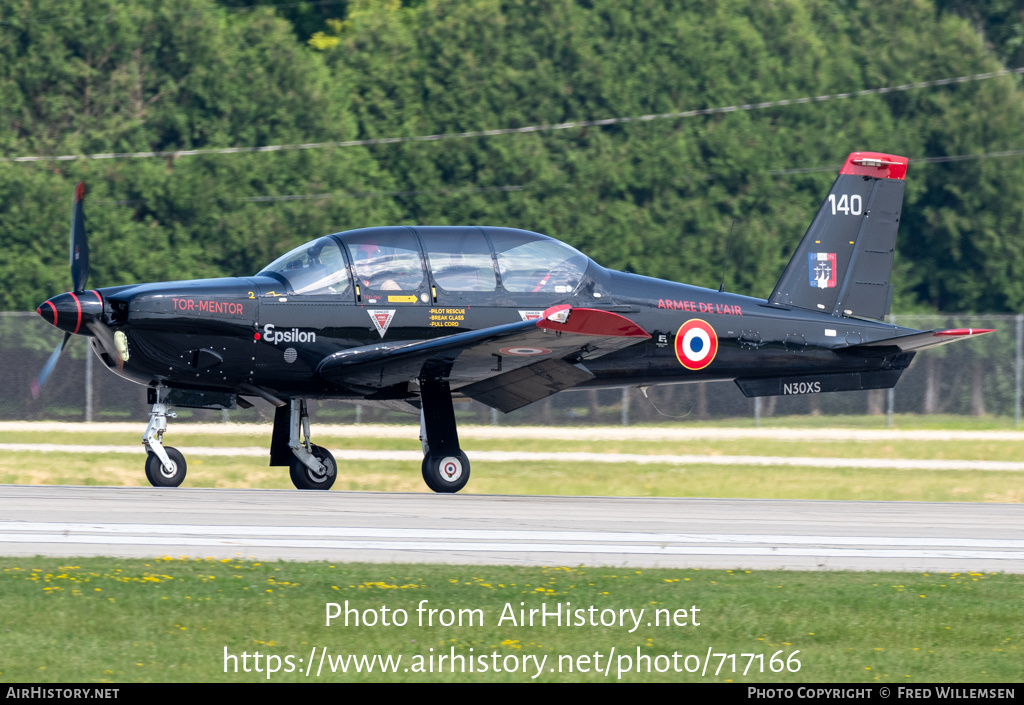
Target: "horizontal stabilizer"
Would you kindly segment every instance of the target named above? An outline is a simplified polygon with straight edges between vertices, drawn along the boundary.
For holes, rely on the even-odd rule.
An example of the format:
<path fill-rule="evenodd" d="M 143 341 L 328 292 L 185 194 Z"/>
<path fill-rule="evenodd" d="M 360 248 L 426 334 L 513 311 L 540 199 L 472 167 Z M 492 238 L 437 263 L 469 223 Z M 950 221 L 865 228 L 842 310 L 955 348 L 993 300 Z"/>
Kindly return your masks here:
<path fill-rule="evenodd" d="M 870 357 L 882 357 L 901 352 L 912 352 L 943 345 L 976 336 L 993 332 L 996 329 L 979 329 L 963 328 L 957 329 L 933 330 L 853 345 L 836 349 L 836 353 L 859 355 Z"/>

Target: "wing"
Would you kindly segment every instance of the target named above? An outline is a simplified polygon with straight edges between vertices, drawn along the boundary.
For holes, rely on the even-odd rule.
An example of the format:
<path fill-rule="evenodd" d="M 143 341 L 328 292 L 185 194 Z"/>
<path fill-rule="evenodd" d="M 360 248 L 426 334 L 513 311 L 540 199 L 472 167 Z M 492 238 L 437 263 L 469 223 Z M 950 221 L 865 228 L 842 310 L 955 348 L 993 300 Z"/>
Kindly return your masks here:
<path fill-rule="evenodd" d="M 317 367 L 317 372 L 327 380 L 350 387 L 368 389 L 367 399 L 408 396 L 409 384 L 427 376 L 439 376 L 447 379 L 452 390 L 507 412 L 595 377 L 584 365 L 585 361 L 619 350 L 650 338 L 649 334 L 629 319 L 612 312 L 561 305 L 548 309 L 540 319 L 519 322 L 410 343 L 382 343 L 339 351 L 325 358 Z"/>

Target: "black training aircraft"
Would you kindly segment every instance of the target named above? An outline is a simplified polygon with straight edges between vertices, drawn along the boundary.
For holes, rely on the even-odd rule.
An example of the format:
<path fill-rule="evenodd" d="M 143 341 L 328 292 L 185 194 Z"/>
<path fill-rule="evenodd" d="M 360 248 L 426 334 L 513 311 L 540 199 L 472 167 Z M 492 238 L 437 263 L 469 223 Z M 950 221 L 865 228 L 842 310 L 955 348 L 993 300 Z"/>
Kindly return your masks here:
<path fill-rule="evenodd" d="M 969 329 L 918 331 L 883 322 L 892 301 L 891 273 L 908 159 L 868 152 L 850 154 L 772 294 L 764 300 L 608 270 L 564 243 L 536 233 L 501 227 L 373 227 L 324 236 L 290 251 L 251 277 L 166 282 L 86 290 L 89 260 L 83 213 L 84 184 L 76 187 L 71 223 L 71 265 L 74 290 L 44 301 L 37 313 L 66 334 L 33 386 L 37 394 L 72 333 L 88 336 L 95 353 L 111 371 L 147 387 L 152 416 L 144 438 L 147 477 L 154 486 L 180 486 L 187 471 L 182 453 L 161 443 L 171 406 L 218 409 L 252 406 L 246 397 L 259 397 L 276 406 L 269 464 L 288 467 L 298 489 L 330 489 L 338 469 L 331 452 L 311 443 L 307 399 L 335 398 L 420 414 L 424 481 L 435 492 L 457 492 L 469 481 L 470 464 L 458 441 L 452 398 L 457 393 L 507 413 L 570 387 L 615 387 L 734 380 L 747 397 L 892 388 L 917 351 L 989 331 Z"/>

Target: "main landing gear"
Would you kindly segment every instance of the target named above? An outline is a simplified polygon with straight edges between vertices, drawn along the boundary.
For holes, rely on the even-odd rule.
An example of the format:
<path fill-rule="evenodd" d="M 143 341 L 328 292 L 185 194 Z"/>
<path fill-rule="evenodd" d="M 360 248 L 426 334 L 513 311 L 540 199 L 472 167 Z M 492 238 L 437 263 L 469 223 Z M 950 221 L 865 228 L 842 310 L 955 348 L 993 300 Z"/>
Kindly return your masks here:
<path fill-rule="evenodd" d="M 459 446 L 450 387 L 441 374 L 429 379 L 420 379 L 421 409 L 421 439 L 424 455 L 422 466 L 422 475 L 428 487 L 437 493 L 454 493 L 466 486 L 470 473 L 470 462 Z M 307 490 L 327 490 L 333 485 L 337 476 L 337 464 L 329 451 L 310 442 L 310 423 L 305 399 L 291 399 L 287 405 L 278 407 L 275 417 L 270 456 L 271 466 L 289 466 L 291 480 L 296 488 Z"/>
<path fill-rule="evenodd" d="M 324 448 L 311 443 L 310 425 L 306 399 L 292 399 L 285 403 L 281 403 L 276 410 L 270 452 L 270 466 L 287 466 L 292 483 L 298 490 L 327 490 L 332 487 L 337 477 L 337 464 L 332 454 Z"/>
<path fill-rule="evenodd" d="M 310 442 L 310 423 L 305 399 L 292 399 L 289 404 L 289 439 L 288 444 L 293 456 L 289 464 L 291 481 L 298 490 L 329 490 L 334 483 L 337 476 L 337 466 L 333 455 L 325 449 Z"/>
<path fill-rule="evenodd" d="M 429 488 L 437 493 L 456 493 L 465 486 L 470 476 L 470 464 L 466 454 L 460 449 L 449 382 L 442 378 L 428 379 L 420 378 L 421 406 L 421 442 L 423 449 L 422 477 Z"/>

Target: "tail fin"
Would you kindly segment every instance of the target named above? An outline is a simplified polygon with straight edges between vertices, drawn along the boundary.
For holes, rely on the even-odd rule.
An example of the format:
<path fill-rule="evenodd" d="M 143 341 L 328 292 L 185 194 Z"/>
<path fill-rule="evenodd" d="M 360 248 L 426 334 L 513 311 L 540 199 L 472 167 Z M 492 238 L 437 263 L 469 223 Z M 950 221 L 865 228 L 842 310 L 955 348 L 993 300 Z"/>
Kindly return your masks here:
<path fill-rule="evenodd" d="M 882 320 L 890 311 L 892 295 L 891 275 L 895 243 L 902 204 L 908 158 L 872 152 L 856 152 L 850 154 L 826 198 L 769 298 L 769 303 L 830 313 L 835 316 L 856 316 Z"/>

